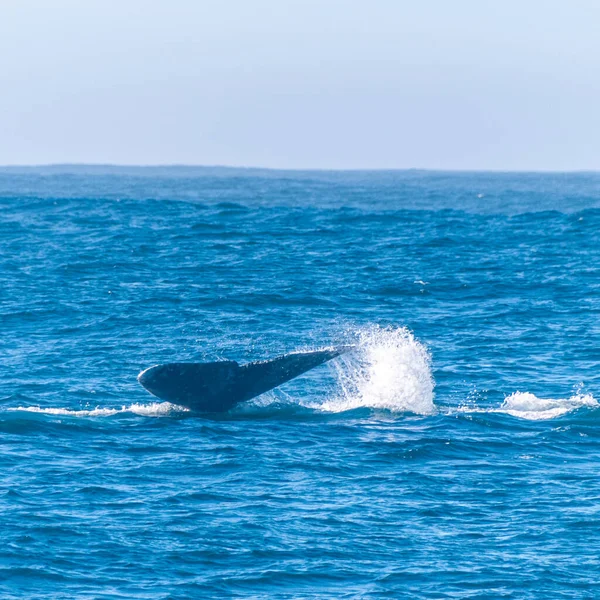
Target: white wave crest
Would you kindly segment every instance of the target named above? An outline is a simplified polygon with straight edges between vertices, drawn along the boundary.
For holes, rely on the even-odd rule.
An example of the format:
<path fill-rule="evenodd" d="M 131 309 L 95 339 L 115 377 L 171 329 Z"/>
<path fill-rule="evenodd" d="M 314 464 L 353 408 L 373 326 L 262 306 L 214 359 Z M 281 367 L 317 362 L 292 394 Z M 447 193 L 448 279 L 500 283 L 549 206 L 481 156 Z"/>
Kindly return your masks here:
<path fill-rule="evenodd" d="M 600 406 L 597 400 L 590 394 L 578 393 L 568 398 L 560 399 L 545 399 L 528 392 L 516 392 L 507 396 L 499 408 L 474 408 L 470 406 L 459 407 L 459 412 L 468 413 L 500 413 L 527 420 L 544 420 L 553 419 L 584 407 L 594 409 Z"/>
<path fill-rule="evenodd" d="M 189 411 L 186 408 L 174 405 L 168 402 L 156 402 L 149 404 L 142 404 L 136 403 L 118 408 L 105 408 L 97 407 L 93 409 L 88 409 L 76 410 L 65 408 L 44 408 L 37 406 L 8 408 L 11 411 L 21 411 L 53 415 L 80 417 L 106 417 L 124 413 L 132 413 L 140 416 L 153 417 L 161 417 L 168 416 L 174 413 Z"/>
<path fill-rule="evenodd" d="M 565 399 L 546 399 L 540 398 L 529 392 L 516 392 L 506 397 L 502 405 L 496 412 L 503 412 L 512 416 L 532 420 L 542 420 L 555 418 L 583 407 L 596 408 L 600 405 L 591 394 L 577 394 Z"/>
<path fill-rule="evenodd" d="M 341 391 L 337 396 L 318 405 L 312 404 L 311 407 L 330 412 L 341 412 L 363 407 L 388 410 L 396 412 L 408 412 L 424 415 L 431 415 L 437 412 L 434 402 L 434 382 L 431 371 L 431 358 L 425 346 L 415 339 L 414 335 L 406 328 L 384 328 L 376 326 L 359 331 L 357 349 L 337 359 L 333 364 Z"/>

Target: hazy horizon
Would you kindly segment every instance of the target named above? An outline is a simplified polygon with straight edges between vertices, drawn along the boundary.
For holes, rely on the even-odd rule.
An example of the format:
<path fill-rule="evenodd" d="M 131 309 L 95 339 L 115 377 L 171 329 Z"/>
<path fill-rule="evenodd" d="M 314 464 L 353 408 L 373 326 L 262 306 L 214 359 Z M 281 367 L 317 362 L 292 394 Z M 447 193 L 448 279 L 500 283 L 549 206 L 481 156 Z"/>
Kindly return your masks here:
<path fill-rule="evenodd" d="M 0 164 L 0 170 L 71 169 L 87 168 L 98 169 L 178 169 L 189 169 L 258 171 L 305 172 L 409 172 L 453 173 L 510 174 L 568 174 L 600 174 L 600 169 L 567 169 L 563 170 L 545 169 L 493 169 L 445 168 L 410 167 L 388 168 L 384 167 L 366 168 L 288 167 L 275 167 L 251 165 L 201 164 L 167 163 L 145 164 L 123 163 L 66 163 L 14 164 Z"/>
<path fill-rule="evenodd" d="M 0 137 L 0 165 L 96 164 L 162 166 L 171 165 L 292 170 L 404 170 L 534 172 L 600 171 L 600 116 L 596 107 L 600 104 L 600 40 L 594 28 L 600 17 L 600 5 L 590 0 L 566 4 L 557 0 L 484 4 L 471 0 L 429 0 L 418 5 L 404 1 L 376 0 L 369 4 L 336 0 L 318 1 L 230 0 L 219 2 L 117 0 L 59 0 L 50 4 L 37 0 L 9 0 L 0 6 Z"/>

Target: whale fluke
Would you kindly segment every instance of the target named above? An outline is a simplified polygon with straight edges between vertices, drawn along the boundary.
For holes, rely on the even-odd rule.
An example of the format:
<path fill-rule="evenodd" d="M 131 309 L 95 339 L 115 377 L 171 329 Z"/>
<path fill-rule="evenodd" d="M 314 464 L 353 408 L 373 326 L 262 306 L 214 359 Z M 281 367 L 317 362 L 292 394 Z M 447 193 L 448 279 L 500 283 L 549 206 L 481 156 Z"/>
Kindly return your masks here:
<path fill-rule="evenodd" d="M 241 365 L 234 361 L 223 361 L 203 363 L 171 363 L 158 365 L 148 368 L 138 375 L 138 382 L 152 394 L 163 400 L 200 412 L 224 412 L 241 402 L 248 400 L 274 388 L 352 349 L 352 345 L 320 350 L 291 353 L 274 359 L 249 363 Z"/>

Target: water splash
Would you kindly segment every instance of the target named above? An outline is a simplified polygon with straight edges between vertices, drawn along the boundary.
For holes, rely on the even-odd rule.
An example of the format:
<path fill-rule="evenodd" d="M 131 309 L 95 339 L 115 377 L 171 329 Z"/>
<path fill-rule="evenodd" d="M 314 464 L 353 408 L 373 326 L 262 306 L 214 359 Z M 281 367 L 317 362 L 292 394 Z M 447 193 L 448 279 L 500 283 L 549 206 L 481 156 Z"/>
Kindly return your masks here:
<path fill-rule="evenodd" d="M 21 411 L 44 414 L 53 415 L 77 417 L 106 417 L 118 414 L 129 413 L 141 416 L 152 417 L 160 417 L 169 416 L 176 413 L 189 411 L 186 408 L 174 405 L 168 402 L 157 402 L 149 404 L 142 404 L 136 403 L 118 408 L 100 408 L 75 410 L 66 408 L 44 408 L 37 406 L 8 408 L 9 411 Z"/>
<path fill-rule="evenodd" d="M 332 363 L 337 372 L 337 380 L 341 391 L 336 396 L 318 405 L 312 404 L 311 407 L 330 412 L 341 412 L 363 407 L 427 415 L 435 414 L 437 410 L 434 401 L 434 382 L 431 371 L 431 358 L 425 346 L 406 328 L 385 328 L 374 326 L 356 332 L 358 349 L 341 357 Z"/>
<path fill-rule="evenodd" d="M 506 397 L 502 405 L 494 412 L 502 412 L 517 417 L 530 420 L 542 420 L 555 418 L 583 407 L 592 408 L 597 408 L 599 405 L 592 395 L 579 393 L 568 398 L 562 399 L 546 399 L 540 398 L 529 392 L 516 392 Z"/>
<path fill-rule="evenodd" d="M 553 419 L 582 408 L 589 408 L 594 409 L 600 407 L 598 401 L 590 394 L 577 393 L 568 398 L 558 399 L 548 399 L 540 398 L 529 392 L 522 392 L 518 391 L 507 396 L 500 407 L 494 408 L 479 408 L 471 406 L 466 406 L 459 407 L 458 411 L 464 413 L 500 413 L 527 420 L 546 420 Z"/>

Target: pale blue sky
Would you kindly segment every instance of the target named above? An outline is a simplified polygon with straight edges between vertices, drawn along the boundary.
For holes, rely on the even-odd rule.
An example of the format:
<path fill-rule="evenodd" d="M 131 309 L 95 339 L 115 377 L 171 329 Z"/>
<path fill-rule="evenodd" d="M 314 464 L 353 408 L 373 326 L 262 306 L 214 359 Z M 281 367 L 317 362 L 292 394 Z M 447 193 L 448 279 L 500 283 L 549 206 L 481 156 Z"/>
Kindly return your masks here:
<path fill-rule="evenodd" d="M 413 168 L 531 170 L 600 169 L 600 3 L 596 0 L 244 0 L 0 0 L 0 164 L 80 163 L 237 165 L 294 168 Z"/>

